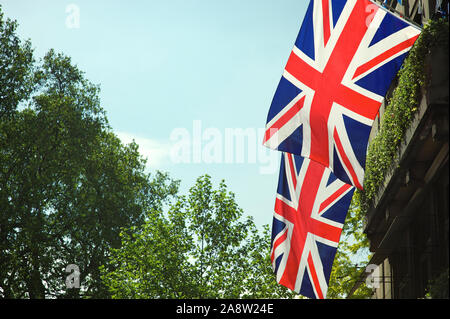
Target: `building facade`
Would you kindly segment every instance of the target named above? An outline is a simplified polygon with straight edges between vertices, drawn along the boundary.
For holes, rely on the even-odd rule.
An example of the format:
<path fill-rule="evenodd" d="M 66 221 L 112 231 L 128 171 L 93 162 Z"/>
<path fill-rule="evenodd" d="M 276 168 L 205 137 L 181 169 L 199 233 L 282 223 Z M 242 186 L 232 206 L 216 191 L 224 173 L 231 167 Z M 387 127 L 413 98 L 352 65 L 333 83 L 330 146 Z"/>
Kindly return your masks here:
<path fill-rule="evenodd" d="M 449 171 L 448 158 L 449 154 L 448 137 L 449 84 L 448 79 L 448 50 L 437 49 L 430 52 L 426 61 L 429 83 L 423 87 L 420 103 L 398 149 L 397 159 L 392 164 L 392 168 L 384 177 L 384 182 L 367 211 L 364 230 L 370 242 L 370 251 L 374 254 L 369 264 L 378 266 L 377 271 L 363 273 L 360 282 L 366 282 L 369 277 L 374 289 L 373 298 L 415 298 L 448 298 L 449 238 Z M 423 25 L 429 20 L 448 14 L 448 1 L 404 0 L 377 1 L 398 14 L 419 25 Z M 376 136 L 381 122 L 377 118 L 370 137 Z M 385 105 L 382 105 L 379 117 L 383 116 Z"/>

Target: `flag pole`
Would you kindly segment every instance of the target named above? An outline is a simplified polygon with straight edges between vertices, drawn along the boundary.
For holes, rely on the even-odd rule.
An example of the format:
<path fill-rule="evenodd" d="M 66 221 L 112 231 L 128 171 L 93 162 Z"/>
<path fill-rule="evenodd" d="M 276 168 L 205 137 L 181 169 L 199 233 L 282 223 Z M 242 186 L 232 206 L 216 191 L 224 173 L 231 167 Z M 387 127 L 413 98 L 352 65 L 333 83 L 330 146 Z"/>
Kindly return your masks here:
<path fill-rule="evenodd" d="M 384 7 L 378 3 L 373 0 L 368 0 L 371 2 L 376 5 L 381 9 L 392 14 L 394 14 L 399 18 L 404 20 L 410 25 L 420 30 L 423 30 L 423 27 L 412 20 L 410 18 L 406 17 L 400 12 L 391 6 L 387 4 L 384 4 L 387 8 Z"/>

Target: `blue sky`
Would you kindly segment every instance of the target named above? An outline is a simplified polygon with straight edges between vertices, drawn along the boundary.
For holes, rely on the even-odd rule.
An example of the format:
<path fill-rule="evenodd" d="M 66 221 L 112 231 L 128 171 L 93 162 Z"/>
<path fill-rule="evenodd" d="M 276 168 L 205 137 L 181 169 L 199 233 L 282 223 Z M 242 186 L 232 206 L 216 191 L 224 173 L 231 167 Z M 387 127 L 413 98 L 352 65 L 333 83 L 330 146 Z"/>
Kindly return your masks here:
<path fill-rule="evenodd" d="M 297 34 L 306 9 L 307 1 L 291 0 L 171 0 L 165 1 L 85 0 L 1 0 L 4 15 L 19 22 L 18 33 L 23 39 L 31 39 L 37 57 L 41 57 L 51 48 L 70 56 L 90 81 L 101 86 L 100 99 L 112 128 L 125 142 L 134 138 L 140 146 L 141 153 L 148 158 L 148 170 L 153 171 L 157 169 L 169 172 L 172 178 L 181 179 L 181 192 L 185 193 L 194 183 L 197 177 L 206 173 L 212 176 L 216 186 L 222 178 L 236 195 L 237 202 L 247 215 L 253 216 L 257 225 L 271 224 L 278 176 L 278 153 L 264 148 L 259 139 L 251 145 L 250 139 L 245 147 L 256 150 L 256 161 L 246 154 L 244 160 L 218 163 L 194 162 L 192 153 L 190 163 L 173 163 L 169 153 L 177 141 L 169 137 L 179 130 L 188 132 L 193 140 L 197 128 L 203 136 L 200 147 L 204 150 L 212 140 L 220 142 L 218 148 L 226 153 L 225 130 L 238 128 L 255 132 L 264 127 L 267 114 L 272 98 Z M 74 16 L 72 3 L 79 12 L 79 24 L 75 27 L 69 23 Z"/>

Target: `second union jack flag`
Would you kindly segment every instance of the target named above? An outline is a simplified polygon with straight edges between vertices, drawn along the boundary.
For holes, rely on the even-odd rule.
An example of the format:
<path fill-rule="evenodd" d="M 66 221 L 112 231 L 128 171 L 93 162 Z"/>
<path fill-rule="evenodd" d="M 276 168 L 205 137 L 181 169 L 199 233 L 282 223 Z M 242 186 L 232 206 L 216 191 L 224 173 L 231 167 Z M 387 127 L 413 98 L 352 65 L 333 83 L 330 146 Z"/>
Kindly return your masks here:
<path fill-rule="evenodd" d="M 337 179 L 329 169 L 318 163 L 290 153 L 282 153 L 281 166 L 272 229 L 272 242 L 271 259 L 277 282 L 286 287 L 310 298 L 325 298 L 333 262 L 346 216 L 355 188 Z"/>
<path fill-rule="evenodd" d="M 311 0 L 294 46 L 275 94 L 268 114 L 264 144 L 270 148 L 299 155 L 321 163 L 332 170 L 339 179 L 362 189 L 368 139 L 372 124 L 391 82 L 398 71 L 406 55 L 419 35 L 420 30 L 382 9 L 368 0 Z"/>

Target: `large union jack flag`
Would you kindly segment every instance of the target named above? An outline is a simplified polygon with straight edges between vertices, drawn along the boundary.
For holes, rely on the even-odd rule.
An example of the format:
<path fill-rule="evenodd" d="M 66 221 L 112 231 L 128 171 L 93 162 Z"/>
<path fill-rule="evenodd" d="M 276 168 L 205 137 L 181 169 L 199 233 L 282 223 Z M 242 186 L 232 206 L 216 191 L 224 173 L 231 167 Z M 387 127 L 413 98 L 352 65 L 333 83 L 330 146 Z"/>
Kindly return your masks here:
<path fill-rule="evenodd" d="M 325 298 L 332 266 L 342 229 L 355 187 L 338 180 L 329 169 L 318 163 L 289 153 L 282 153 L 281 165 L 272 230 L 272 242 L 271 259 L 277 282 L 307 297 L 314 298 Z"/>
<path fill-rule="evenodd" d="M 420 30 L 380 8 L 368 0 L 311 0 L 299 33 L 276 91 L 268 115 L 264 143 L 268 147 L 282 151 L 300 155 L 321 163 L 332 170 L 338 178 L 362 190 L 367 146 L 371 127 L 379 108 L 392 80 L 399 69 L 407 53 L 419 35 Z"/>

